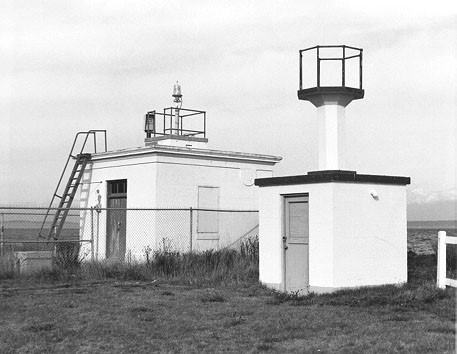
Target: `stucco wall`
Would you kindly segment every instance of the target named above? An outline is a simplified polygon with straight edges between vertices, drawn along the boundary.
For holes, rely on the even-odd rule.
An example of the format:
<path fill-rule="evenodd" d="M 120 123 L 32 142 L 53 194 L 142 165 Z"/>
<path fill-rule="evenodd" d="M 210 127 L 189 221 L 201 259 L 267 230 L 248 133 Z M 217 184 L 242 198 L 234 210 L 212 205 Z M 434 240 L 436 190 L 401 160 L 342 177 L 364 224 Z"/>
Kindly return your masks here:
<path fill-rule="evenodd" d="M 273 163 L 257 163 L 226 158 L 197 157 L 187 155 L 153 154 L 146 155 L 121 157 L 93 160 L 86 170 L 81 196 L 81 207 L 91 207 L 97 204 L 97 188 L 102 196 L 102 207 L 106 207 L 107 181 L 119 179 L 127 179 L 127 208 L 198 208 L 198 186 L 219 187 L 219 209 L 258 210 L 258 188 L 253 183 L 255 178 L 272 176 Z M 185 247 L 189 244 L 190 226 L 189 212 L 156 212 L 151 220 L 151 214 L 143 218 L 138 216 L 141 212 L 127 212 L 127 247 L 137 259 L 143 254 L 146 245 L 155 249 L 168 241 L 176 247 L 177 241 Z M 193 250 L 199 250 L 227 246 L 259 223 L 257 213 L 245 214 L 221 213 L 219 217 L 219 233 L 212 235 L 200 235 L 197 231 L 198 211 L 193 212 Z M 101 213 L 100 218 L 99 247 L 98 251 L 99 259 L 105 256 L 106 213 Z M 89 213 L 82 213 L 81 226 L 81 238 L 90 238 Z"/>
<path fill-rule="evenodd" d="M 334 186 L 334 273 L 334 287 L 341 287 L 367 285 L 377 285 L 389 283 L 399 283 L 407 281 L 407 239 L 406 206 L 406 190 L 405 186 L 339 183 Z M 378 196 L 377 200 L 370 195 L 371 190 L 376 191 Z"/>
<path fill-rule="evenodd" d="M 181 158 L 166 156 L 162 156 L 158 158 L 157 181 L 157 200 L 158 207 L 197 207 L 198 186 L 207 186 L 220 187 L 220 208 L 227 209 L 258 209 L 258 188 L 253 185 L 254 180 L 257 176 L 257 170 L 266 172 L 272 177 L 272 167 L 245 162 L 222 161 L 209 159 Z"/>
<path fill-rule="evenodd" d="M 157 197 L 157 207 L 187 207 L 198 208 L 198 186 L 219 187 L 219 202 L 218 209 L 235 210 L 258 210 L 258 187 L 253 185 L 253 180 L 256 176 L 259 169 L 272 175 L 272 171 L 267 171 L 265 166 L 260 166 L 256 164 L 225 161 L 201 160 L 192 158 L 180 159 L 169 157 L 160 157 L 157 173 Z M 204 233 L 198 232 L 199 212 L 195 210 L 193 221 L 193 246 L 195 250 L 201 250 L 226 246 L 231 243 L 258 224 L 258 217 L 257 213 L 246 214 L 223 212 L 213 216 L 218 218 L 219 232 L 215 233 Z M 162 230 L 162 234 L 170 236 L 178 231 L 179 225 Z"/>
<path fill-rule="evenodd" d="M 260 192 L 259 236 L 260 240 L 260 281 L 276 289 L 283 289 L 282 276 L 283 251 L 282 240 L 283 233 L 282 226 L 282 195 L 301 194 L 309 194 L 309 278 L 311 291 L 324 291 L 338 288 L 403 282 L 407 281 L 406 190 L 404 186 L 372 184 L 339 183 L 319 183 L 311 184 L 261 187 Z M 376 190 L 379 197 L 376 201 L 370 194 L 370 190 Z"/>
<path fill-rule="evenodd" d="M 98 189 L 101 196 L 102 209 L 107 207 L 107 181 L 121 179 L 127 179 L 127 208 L 154 208 L 156 204 L 155 182 L 156 170 L 156 157 L 150 156 L 140 160 L 136 158 L 124 158 L 117 160 L 96 161 L 90 164 L 86 169 L 83 179 L 83 186 L 81 191 L 80 204 L 82 208 L 89 208 L 97 205 Z M 145 245 L 154 245 L 156 240 L 148 239 L 149 235 L 154 235 L 156 224 L 138 212 L 127 212 L 126 219 L 127 228 L 126 243 L 126 249 L 131 251 L 133 256 L 142 255 Z M 99 214 L 99 228 L 98 251 L 98 259 L 103 259 L 106 253 L 106 210 Z M 82 211 L 81 216 L 81 239 L 89 239 L 91 231 L 89 211 Z M 94 220 L 98 216 L 95 214 Z"/>

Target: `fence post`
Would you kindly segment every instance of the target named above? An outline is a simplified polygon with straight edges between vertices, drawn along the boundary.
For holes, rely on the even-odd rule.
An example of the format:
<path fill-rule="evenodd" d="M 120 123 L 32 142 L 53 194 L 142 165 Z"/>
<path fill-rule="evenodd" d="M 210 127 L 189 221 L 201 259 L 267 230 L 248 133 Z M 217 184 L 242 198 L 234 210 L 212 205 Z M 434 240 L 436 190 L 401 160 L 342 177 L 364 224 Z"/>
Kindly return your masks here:
<path fill-rule="evenodd" d="M 5 214 L 1 213 L 2 219 L 1 217 L 0 234 L 0 256 L 3 256 L 4 254 L 4 215 Z"/>
<path fill-rule="evenodd" d="M 189 210 L 190 212 L 190 238 L 189 243 L 190 241 L 189 247 L 191 253 L 192 251 L 193 244 L 192 246 L 193 238 L 193 209 L 191 206 Z"/>
<path fill-rule="evenodd" d="M 94 259 L 94 209 L 92 206 L 90 210 L 91 212 L 91 248 L 91 260 L 93 263 Z"/>
<path fill-rule="evenodd" d="M 438 234 L 437 258 L 437 287 L 444 289 L 446 288 L 446 231 L 439 231 Z"/>
<path fill-rule="evenodd" d="M 99 255 L 99 218 L 101 211 L 102 210 L 98 210 L 97 213 L 97 227 L 96 244 L 96 261 L 98 261 Z"/>

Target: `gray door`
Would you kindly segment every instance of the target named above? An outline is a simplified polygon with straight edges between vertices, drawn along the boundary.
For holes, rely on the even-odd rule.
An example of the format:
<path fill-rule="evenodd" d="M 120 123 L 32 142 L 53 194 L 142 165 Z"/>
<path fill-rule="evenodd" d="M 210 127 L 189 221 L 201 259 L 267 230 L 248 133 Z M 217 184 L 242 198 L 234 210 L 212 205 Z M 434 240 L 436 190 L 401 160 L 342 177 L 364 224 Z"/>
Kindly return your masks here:
<path fill-rule="evenodd" d="M 123 261 L 125 257 L 126 247 L 126 215 L 127 195 L 126 180 L 108 181 L 107 220 L 106 251 L 106 259 L 115 259 Z"/>
<path fill-rule="evenodd" d="M 300 196 L 296 197 L 285 197 L 284 202 L 284 228 L 285 234 L 283 238 L 284 258 L 284 290 L 288 292 L 294 292 L 307 293 L 309 284 L 309 209 L 308 196 Z"/>

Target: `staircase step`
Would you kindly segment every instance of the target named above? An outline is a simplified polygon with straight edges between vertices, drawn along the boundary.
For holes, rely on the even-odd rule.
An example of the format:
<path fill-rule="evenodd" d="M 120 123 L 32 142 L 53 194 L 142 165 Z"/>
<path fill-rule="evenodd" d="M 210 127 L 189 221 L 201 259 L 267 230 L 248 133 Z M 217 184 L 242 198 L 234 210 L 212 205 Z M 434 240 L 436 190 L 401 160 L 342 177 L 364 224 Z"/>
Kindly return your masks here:
<path fill-rule="evenodd" d="M 48 240 L 52 239 L 58 239 L 61 231 L 63 227 L 70 208 L 75 197 L 77 189 L 81 183 L 80 182 L 88 162 L 91 158 L 91 154 L 82 152 L 83 148 L 82 148 L 80 153 L 75 156 L 71 151 L 68 157 L 75 160 L 74 164 L 71 170 L 65 169 L 62 173 L 61 180 L 65 174 L 67 175 L 68 180 L 62 195 L 54 194 L 54 196 L 60 199 L 59 205 L 57 209 L 54 213 L 54 217 L 52 225 L 47 238 Z M 86 140 L 88 135 L 87 134 L 96 133 L 92 132 L 86 132 Z M 50 214 L 50 210 L 48 210 L 46 217 Z M 59 189 L 60 185 L 60 180 L 57 188 Z M 75 143 L 78 136 L 78 134 L 75 139 Z"/>

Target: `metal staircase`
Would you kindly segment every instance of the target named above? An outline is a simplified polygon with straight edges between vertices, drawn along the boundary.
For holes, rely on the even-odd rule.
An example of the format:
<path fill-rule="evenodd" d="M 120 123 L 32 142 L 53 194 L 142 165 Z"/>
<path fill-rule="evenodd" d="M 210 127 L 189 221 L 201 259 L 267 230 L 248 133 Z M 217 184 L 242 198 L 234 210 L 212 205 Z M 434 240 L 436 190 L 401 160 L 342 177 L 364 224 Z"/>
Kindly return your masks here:
<path fill-rule="evenodd" d="M 71 150 L 50 203 L 44 218 L 38 237 L 45 238 L 49 241 L 51 238 L 58 239 L 59 237 L 82 179 L 86 167 L 91 158 L 91 154 L 84 151 L 86 147 L 89 137 L 93 135 L 93 145 L 94 153 L 97 153 L 97 133 L 104 134 L 104 151 L 107 152 L 106 130 L 92 130 L 85 132 L 78 132 L 75 137 Z M 54 214 L 50 228 L 47 232 L 45 226 L 48 218 L 53 212 Z M 75 154 L 76 146 L 81 143 L 80 153 Z M 62 191 L 64 176 L 68 174 L 68 179 Z M 73 167 L 69 172 L 70 160 L 75 160 Z M 53 208 L 53 205 L 56 200 L 60 200 L 58 206 Z M 46 236 L 42 233 L 47 234 Z"/>

